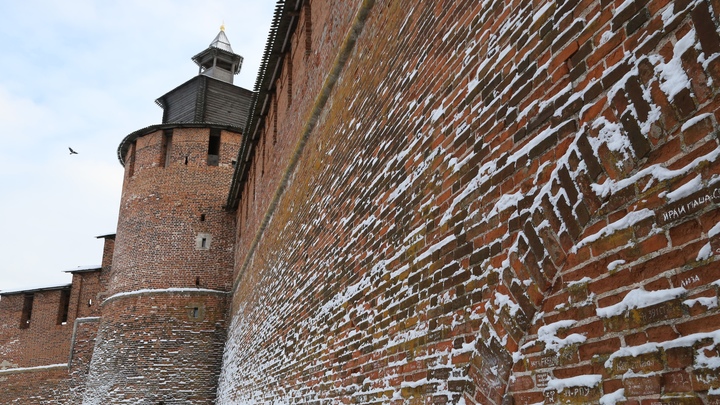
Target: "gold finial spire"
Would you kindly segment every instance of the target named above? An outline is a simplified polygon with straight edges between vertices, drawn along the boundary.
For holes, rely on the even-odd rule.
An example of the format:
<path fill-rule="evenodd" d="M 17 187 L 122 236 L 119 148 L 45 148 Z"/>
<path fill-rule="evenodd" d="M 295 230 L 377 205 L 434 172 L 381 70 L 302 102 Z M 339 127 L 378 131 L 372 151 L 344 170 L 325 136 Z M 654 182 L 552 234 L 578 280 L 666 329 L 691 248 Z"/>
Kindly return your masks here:
<path fill-rule="evenodd" d="M 220 30 L 224 32 L 225 31 L 225 27 L 224 20 L 220 27 Z"/>

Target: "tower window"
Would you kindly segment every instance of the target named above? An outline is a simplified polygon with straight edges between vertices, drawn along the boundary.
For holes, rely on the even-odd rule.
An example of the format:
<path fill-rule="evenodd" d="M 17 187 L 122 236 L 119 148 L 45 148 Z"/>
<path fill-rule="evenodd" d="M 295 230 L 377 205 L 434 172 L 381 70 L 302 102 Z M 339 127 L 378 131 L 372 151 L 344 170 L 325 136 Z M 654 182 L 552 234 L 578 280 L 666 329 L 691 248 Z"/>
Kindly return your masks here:
<path fill-rule="evenodd" d="M 70 290 L 62 290 L 60 297 L 60 303 L 58 311 L 57 324 L 60 325 L 66 324 L 68 319 L 68 315 L 70 299 Z"/>
<path fill-rule="evenodd" d="M 210 247 L 212 239 L 210 234 L 205 233 L 201 233 L 196 236 L 195 242 L 195 246 L 196 250 L 208 250 Z"/>
<path fill-rule="evenodd" d="M 130 147 L 127 153 L 126 160 L 126 172 L 128 177 L 132 177 L 134 176 L 135 154 L 136 144 L 133 142 Z"/>
<path fill-rule="evenodd" d="M 189 319 L 193 321 L 202 321 L 205 317 L 206 312 L 205 305 L 202 303 L 194 302 L 196 303 L 189 303 L 189 305 L 185 307 L 187 312 L 186 312 Z"/>
<path fill-rule="evenodd" d="M 220 129 L 211 129 L 209 141 L 208 146 L 208 158 L 207 162 L 208 166 L 218 166 L 219 162 L 220 144 L 221 137 L 220 136 Z"/>
<path fill-rule="evenodd" d="M 160 159 L 161 159 L 160 164 L 161 167 L 166 167 L 169 165 L 171 154 L 173 131 L 172 129 L 165 129 L 163 132 L 162 147 Z"/>
<path fill-rule="evenodd" d="M 205 221 L 206 217 L 206 215 L 205 214 L 201 214 L 200 217 L 200 221 L 203 222 Z"/>
<path fill-rule="evenodd" d="M 34 294 L 26 294 L 24 297 L 23 309 L 22 311 L 20 327 L 21 329 L 25 329 L 29 328 L 31 320 L 34 297 Z"/>

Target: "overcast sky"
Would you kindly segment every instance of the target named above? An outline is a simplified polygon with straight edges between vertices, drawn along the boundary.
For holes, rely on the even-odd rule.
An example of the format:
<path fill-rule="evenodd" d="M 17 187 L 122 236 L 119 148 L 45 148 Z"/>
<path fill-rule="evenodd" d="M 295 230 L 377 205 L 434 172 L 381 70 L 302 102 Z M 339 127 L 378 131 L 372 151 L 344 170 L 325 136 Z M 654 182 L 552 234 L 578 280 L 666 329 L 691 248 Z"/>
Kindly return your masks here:
<path fill-rule="evenodd" d="M 135 130 L 161 122 L 163 112 L 153 101 L 196 75 L 199 71 L 190 58 L 208 46 L 223 24 L 234 51 L 244 57 L 243 68 L 234 83 L 252 90 L 275 6 L 275 0 L 128 0 L 118 1 L 68 0 L 0 1 L 0 216 L 0 291 L 70 283 L 70 276 L 63 271 L 101 263 L 103 241 L 94 237 L 115 232 L 123 171 L 116 154 L 120 140 Z M 72 147 L 79 154 L 70 156 L 68 147 Z"/>

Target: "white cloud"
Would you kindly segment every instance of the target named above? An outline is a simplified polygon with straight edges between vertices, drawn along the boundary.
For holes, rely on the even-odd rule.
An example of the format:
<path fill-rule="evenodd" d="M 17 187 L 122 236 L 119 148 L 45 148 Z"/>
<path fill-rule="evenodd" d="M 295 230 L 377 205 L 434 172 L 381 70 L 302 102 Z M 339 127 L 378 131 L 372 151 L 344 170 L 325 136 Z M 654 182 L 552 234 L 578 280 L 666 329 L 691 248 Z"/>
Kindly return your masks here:
<path fill-rule="evenodd" d="M 242 72 L 234 79 L 237 85 L 252 89 L 268 33 L 275 1 L 202 1 L 170 0 L 109 2 L 94 0 L 8 2 L 0 15 L 0 41 L 4 63 L 0 67 L 0 221 L 0 290 L 70 281 L 62 270 L 100 263 L 103 243 L 94 236 L 114 231 L 117 219 L 123 169 L 117 161 L 116 150 L 119 143 L 128 133 L 161 121 L 162 111 L 153 101 L 197 74 L 197 68 L 190 58 L 208 46 L 223 23 L 234 50 L 245 58 Z M 74 147 L 80 154 L 70 156 L 67 147 Z"/>

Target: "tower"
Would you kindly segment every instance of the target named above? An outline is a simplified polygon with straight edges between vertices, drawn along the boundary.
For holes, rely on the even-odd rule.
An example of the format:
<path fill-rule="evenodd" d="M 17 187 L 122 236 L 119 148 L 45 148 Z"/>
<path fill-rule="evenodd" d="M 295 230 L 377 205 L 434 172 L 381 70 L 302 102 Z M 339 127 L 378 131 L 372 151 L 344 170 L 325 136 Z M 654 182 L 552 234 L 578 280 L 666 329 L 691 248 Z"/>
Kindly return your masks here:
<path fill-rule="evenodd" d="M 232 75 L 239 73 L 242 57 L 234 53 L 222 29 L 209 48 L 192 58 L 200 65 L 200 74 L 156 100 L 164 110 L 162 123 L 138 130 L 125 137 L 118 148 L 118 155 L 125 171 L 113 260 L 109 276 L 107 297 L 102 304 L 102 315 L 84 396 L 84 404 L 127 403 L 152 404 L 187 403 L 213 403 L 226 331 L 225 314 L 232 282 L 234 217 L 222 208 L 233 172 L 232 159 L 236 156 L 241 140 L 241 126 L 244 122 L 251 92 L 232 84 Z"/>

